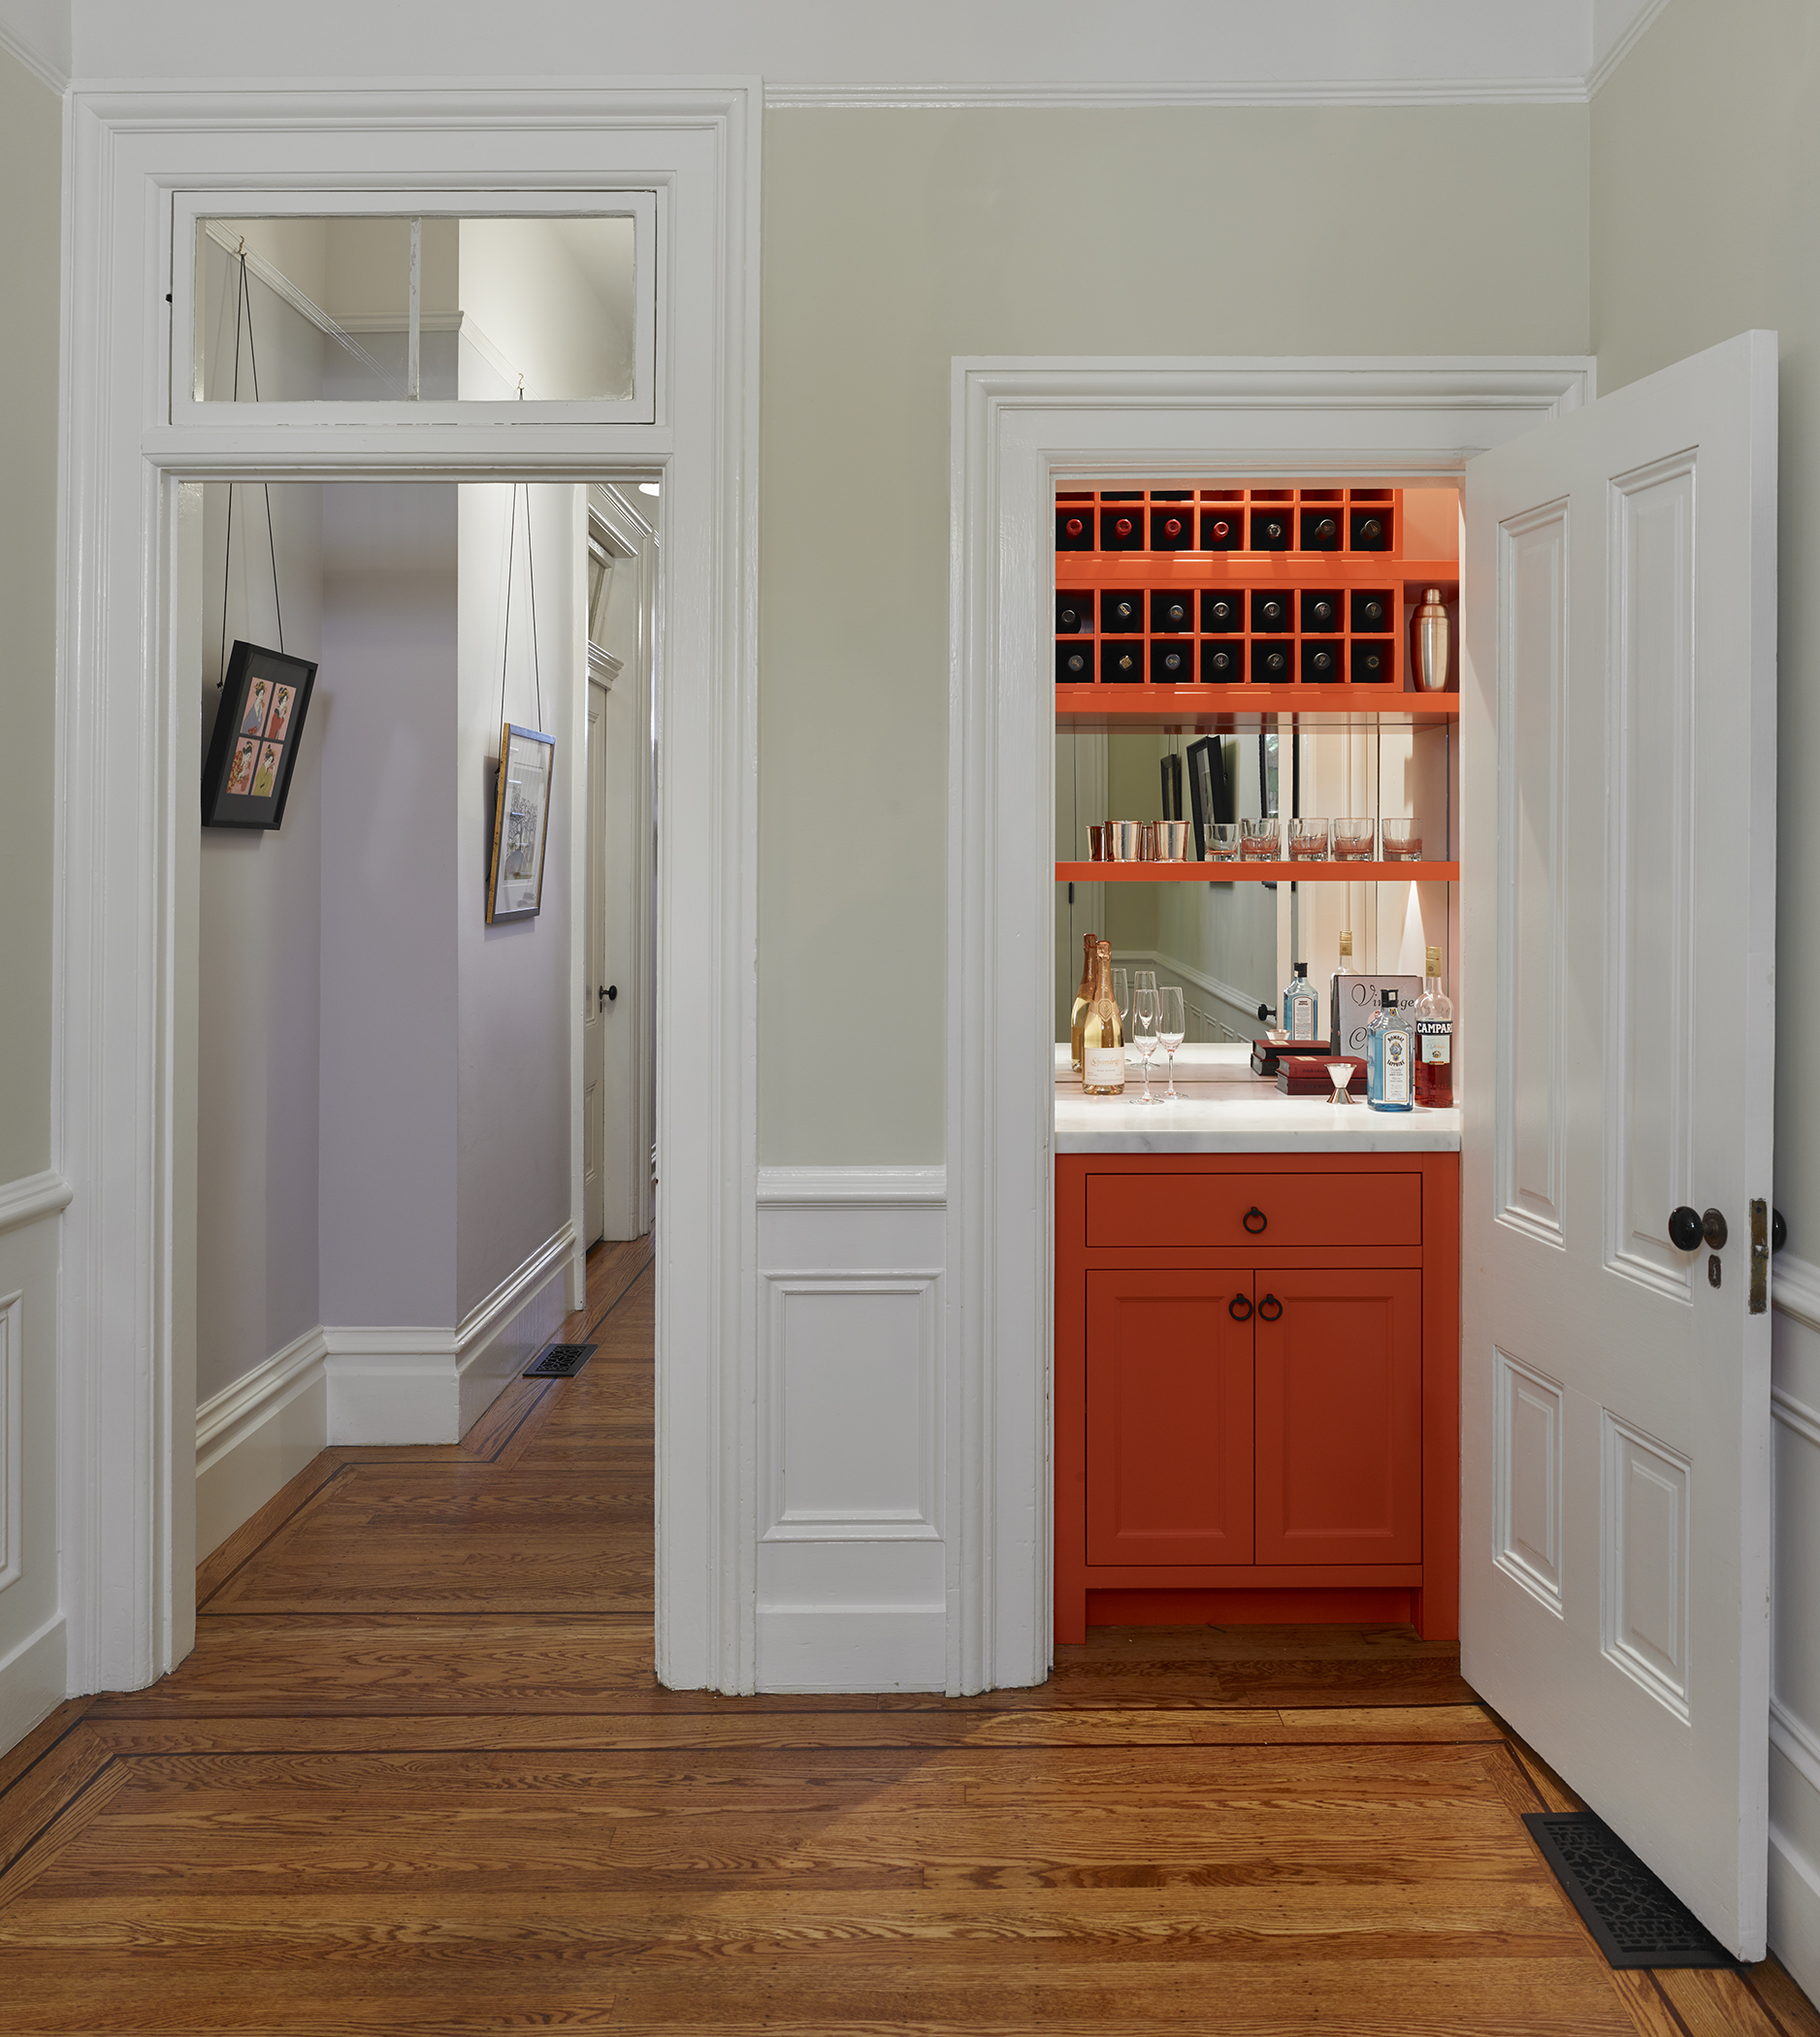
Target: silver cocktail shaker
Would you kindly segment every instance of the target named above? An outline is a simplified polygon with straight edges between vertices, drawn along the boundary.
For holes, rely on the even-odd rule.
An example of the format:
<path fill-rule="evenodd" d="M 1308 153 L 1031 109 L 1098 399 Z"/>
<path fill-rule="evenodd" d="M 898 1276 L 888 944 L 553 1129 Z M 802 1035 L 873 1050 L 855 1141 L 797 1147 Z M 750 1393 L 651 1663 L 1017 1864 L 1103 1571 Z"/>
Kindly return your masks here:
<path fill-rule="evenodd" d="M 1416 613 L 1416 669 L 1418 686 L 1425 691 L 1443 691 L 1446 688 L 1450 651 L 1450 623 L 1438 587 L 1425 590 L 1422 605 Z"/>

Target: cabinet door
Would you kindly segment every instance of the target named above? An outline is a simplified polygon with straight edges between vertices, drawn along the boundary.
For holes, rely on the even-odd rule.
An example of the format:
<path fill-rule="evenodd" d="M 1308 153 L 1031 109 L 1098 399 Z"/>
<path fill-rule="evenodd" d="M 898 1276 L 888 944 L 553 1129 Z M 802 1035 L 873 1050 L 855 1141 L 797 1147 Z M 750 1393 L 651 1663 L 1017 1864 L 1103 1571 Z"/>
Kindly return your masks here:
<path fill-rule="evenodd" d="M 1087 1276 L 1087 1547 L 1090 1565 L 1246 1564 L 1252 1560 L 1252 1277 L 1248 1273 L 1105 1271 Z"/>
<path fill-rule="evenodd" d="M 1272 1270 L 1255 1275 L 1256 1562 L 1284 1564 L 1418 1562 L 1421 1557 L 1421 1366 L 1420 1272 L 1415 1270 L 1358 1269 L 1346 1271 Z"/>

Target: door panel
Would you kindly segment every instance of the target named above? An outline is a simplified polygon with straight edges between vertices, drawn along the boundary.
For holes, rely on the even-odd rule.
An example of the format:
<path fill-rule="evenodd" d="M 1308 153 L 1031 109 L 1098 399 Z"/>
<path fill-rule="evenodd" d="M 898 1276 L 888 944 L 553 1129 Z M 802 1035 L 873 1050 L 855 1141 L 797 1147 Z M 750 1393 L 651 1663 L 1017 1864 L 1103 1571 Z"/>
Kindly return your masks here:
<path fill-rule="evenodd" d="M 1106 1271 L 1087 1276 L 1087 1548 L 1092 1564 L 1241 1564 L 1252 1561 L 1252 1397 L 1251 1281 L 1250 1274 Z"/>
<path fill-rule="evenodd" d="M 1415 1562 L 1421 1557 L 1421 1275 L 1414 1269 L 1340 1271 L 1270 1270 L 1255 1277 L 1256 1562 L 1313 1564 Z"/>
<path fill-rule="evenodd" d="M 1738 1955 L 1755 1960 L 1766 1948 L 1771 1346 L 1764 1279 L 1753 1295 L 1751 1217 L 1771 1196 L 1773 1051 L 1776 341 L 1750 333 L 1479 457 L 1468 466 L 1462 685 L 1462 1672 Z M 1670 1242 L 1669 1215 L 1679 1205 L 1724 1216 L 1724 1245 L 1682 1252 Z"/>

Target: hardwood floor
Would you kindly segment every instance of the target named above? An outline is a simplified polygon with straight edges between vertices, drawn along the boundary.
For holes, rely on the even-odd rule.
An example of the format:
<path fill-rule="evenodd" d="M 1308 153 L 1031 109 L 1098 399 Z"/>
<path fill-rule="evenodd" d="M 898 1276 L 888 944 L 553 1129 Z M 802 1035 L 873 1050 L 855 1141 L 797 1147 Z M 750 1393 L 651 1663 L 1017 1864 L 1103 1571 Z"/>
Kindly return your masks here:
<path fill-rule="evenodd" d="M 1558 1892 L 1517 1819 L 1574 1799 L 1460 1683 L 1455 1650 L 1394 1629 L 1097 1631 L 1040 1689 L 954 1701 L 928 1697 L 725 1698 L 659 1690 L 651 1676 L 651 1283 L 647 1248 L 602 1247 L 590 1260 L 589 1305 L 565 1330 L 601 1344 L 576 1380 L 515 1383 L 460 1447 L 327 1451 L 201 1568 L 195 1654 L 152 1690 L 66 1704 L 0 1763 L 0 2027 L 11 2033 L 228 2031 L 374 2037 L 561 2029 L 883 2037 L 883 2033 L 1273 2032 L 1820 2037 L 1820 2020 L 1782 1970 L 1611 1975 Z"/>

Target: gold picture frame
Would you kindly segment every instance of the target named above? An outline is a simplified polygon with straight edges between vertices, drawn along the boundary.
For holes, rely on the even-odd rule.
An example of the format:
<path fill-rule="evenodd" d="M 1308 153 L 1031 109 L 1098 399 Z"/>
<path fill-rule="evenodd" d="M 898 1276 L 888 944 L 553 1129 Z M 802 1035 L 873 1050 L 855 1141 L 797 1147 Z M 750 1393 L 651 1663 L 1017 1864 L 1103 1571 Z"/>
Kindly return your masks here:
<path fill-rule="evenodd" d="M 533 918 L 539 912 L 549 814 L 554 783 L 555 738 L 539 731 L 508 723 L 503 726 L 495 801 L 495 820 L 487 894 L 487 924 Z"/>

